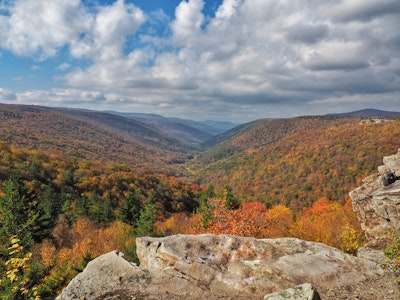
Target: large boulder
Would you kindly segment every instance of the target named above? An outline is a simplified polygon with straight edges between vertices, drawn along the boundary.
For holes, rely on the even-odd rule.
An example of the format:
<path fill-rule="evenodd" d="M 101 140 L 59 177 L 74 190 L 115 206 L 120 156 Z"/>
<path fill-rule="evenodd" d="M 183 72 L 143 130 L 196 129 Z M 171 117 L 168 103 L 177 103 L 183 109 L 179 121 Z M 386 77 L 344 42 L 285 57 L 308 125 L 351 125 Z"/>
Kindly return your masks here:
<path fill-rule="evenodd" d="M 350 192 L 353 208 L 360 222 L 368 241 L 367 245 L 359 252 L 365 256 L 370 255 L 377 257 L 381 251 L 391 243 L 393 239 L 393 234 L 399 231 L 400 226 L 400 151 L 396 154 L 389 156 L 383 158 L 383 165 L 378 167 L 378 173 L 372 175 L 363 180 L 363 185 Z"/>
<path fill-rule="evenodd" d="M 89 262 L 85 269 L 74 278 L 72 280 L 64 291 L 55 299 L 60 300 L 84 299 L 82 300 L 96 299 L 102 295 L 107 291 L 112 291 L 124 289 L 135 281 L 140 282 L 143 277 L 143 270 L 125 259 L 123 253 L 116 251 L 112 251 L 112 252 L 104 254 Z"/>
<path fill-rule="evenodd" d="M 324 244 L 304 241 L 295 238 L 259 239 L 226 235 L 179 235 L 160 238 L 143 237 L 137 239 L 137 252 L 140 262 L 139 267 L 129 263 L 115 251 L 90 262 L 85 270 L 73 280 L 58 298 L 59 300 L 76 299 L 153 299 L 263 299 L 265 295 L 309 282 L 318 292 L 322 299 L 338 299 L 336 291 L 344 288 L 347 294 L 351 294 L 353 288 L 359 286 L 371 278 L 380 278 L 386 274 L 379 264 L 362 258 L 351 256 Z M 400 294 L 395 289 L 393 296 L 385 299 L 400 299 Z M 377 299 L 373 297 L 364 299 Z"/>

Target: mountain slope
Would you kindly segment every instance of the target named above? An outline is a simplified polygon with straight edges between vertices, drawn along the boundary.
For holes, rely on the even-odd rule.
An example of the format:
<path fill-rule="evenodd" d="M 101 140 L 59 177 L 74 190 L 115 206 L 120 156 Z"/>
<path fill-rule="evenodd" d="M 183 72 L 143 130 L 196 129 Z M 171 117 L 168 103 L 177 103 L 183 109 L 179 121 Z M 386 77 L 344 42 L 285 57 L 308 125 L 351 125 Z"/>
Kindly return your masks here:
<path fill-rule="evenodd" d="M 133 120 L 110 114 L 90 111 L 19 105 L 8 105 L 0 104 L 0 124 L 1 128 L 0 139 L 16 147 L 21 147 L 46 151 L 59 152 L 82 158 L 103 160 L 129 164 L 138 167 L 146 167 L 160 171 L 168 169 L 170 165 L 184 161 L 191 150 L 189 146 L 168 136 L 146 124 Z"/>
<path fill-rule="evenodd" d="M 297 211 L 303 207 L 310 205 L 323 196 L 344 203 L 348 196 L 348 192 L 356 186 L 364 178 L 380 165 L 382 157 L 391 154 L 400 147 L 400 120 L 379 124 L 360 124 L 360 118 L 331 118 L 319 117 L 315 118 L 292 119 L 288 120 L 289 127 L 282 127 L 289 129 L 281 133 L 279 138 L 268 144 L 265 135 L 259 143 L 243 142 L 241 150 L 237 150 L 224 157 L 199 157 L 205 159 L 197 167 L 197 175 L 200 183 L 213 184 L 217 189 L 227 184 L 231 186 L 236 194 L 245 201 L 260 201 L 269 206 L 277 204 L 284 204 Z M 261 126 L 258 124 L 253 128 L 242 133 L 228 141 L 230 145 L 244 141 L 250 141 L 256 136 L 248 134 Z M 263 126 L 266 130 L 271 124 L 268 120 Z M 298 126 L 292 126 L 294 121 Z"/>
<path fill-rule="evenodd" d="M 283 119 L 263 119 L 240 125 L 226 132 L 214 137 L 202 145 L 210 147 L 200 155 L 200 160 L 204 163 L 210 163 L 226 159 L 232 155 L 240 153 L 248 149 L 252 149 L 275 142 L 288 135 L 296 133 L 300 133 L 310 129 L 324 128 L 335 125 L 339 125 L 347 123 L 357 123 L 360 119 L 350 118 L 312 116 L 308 117 L 303 117 Z"/>

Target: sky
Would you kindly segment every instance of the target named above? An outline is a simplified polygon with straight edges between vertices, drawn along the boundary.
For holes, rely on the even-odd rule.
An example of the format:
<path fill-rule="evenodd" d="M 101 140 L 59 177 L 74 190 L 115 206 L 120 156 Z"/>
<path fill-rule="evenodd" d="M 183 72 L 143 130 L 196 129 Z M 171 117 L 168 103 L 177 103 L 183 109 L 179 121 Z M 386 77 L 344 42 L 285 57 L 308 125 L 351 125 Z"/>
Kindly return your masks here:
<path fill-rule="evenodd" d="M 395 111 L 400 111 L 400 0 L 200 0 L 51 0 L 0 0 L 0 103 L 29 104 L 56 107 L 67 107 L 126 112 L 150 113 L 196 120 L 213 120 L 245 122 L 261 118 L 286 117 L 344 112 L 370 108 Z"/>

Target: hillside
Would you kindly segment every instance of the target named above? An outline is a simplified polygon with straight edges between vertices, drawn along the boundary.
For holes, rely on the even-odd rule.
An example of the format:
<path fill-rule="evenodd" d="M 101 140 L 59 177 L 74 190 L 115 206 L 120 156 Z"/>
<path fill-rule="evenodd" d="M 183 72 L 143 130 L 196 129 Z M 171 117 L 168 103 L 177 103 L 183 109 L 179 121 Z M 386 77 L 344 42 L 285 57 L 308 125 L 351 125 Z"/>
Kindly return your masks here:
<path fill-rule="evenodd" d="M 245 201 L 260 201 L 270 207 L 277 204 L 283 204 L 297 211 L 305 206 L 309 206 L 321 197 L 325 197 L 342 203 L 346 202 L 348 192 L 381 163 L 382 157 L 391 153 L 400 147 L 400 120 L 381 124 L 362 124 L 359 118 L 317 117 L 304 117 L 284 120 L 267 120 L 245 130 L 228 140 L 204 152 L 199 158 L 199 164 L 192 169 L 202 184 L 212 184 L 219 188 L 227 184 L 232 187 L 236 194 Z"/>
<path fill-rule="evenodd" d="M 198 145 L 218 134 L 235 127 L 236 124 L 228 122 L 210 121 L 203 121 L 199 122 L 185 119 L 166 117 L 154 114 L 132 113 L 109 112 L 111 113 L 119 115 L 142 122 L 158 129 L 168 135 L 188 144 L 194 145 Z"/>
<path fill-rule="evenodd" d="M 192 147 L 165 134 L 153 127 L 138 121 L 111 114 L 93 111 L 53 108 L 34 106 L 0 104 L 0 125 L 2 129 L 0 133 L 0 139 L 16 147 L 53 152 L 58 152 L 81 158 L 102 160 L 129 164 L 136 167 L 144 167 L 159 171 L 172 172 L 172 168 L 179 172 L 183 169 L 178 165 L 187 159 Z"/>
<path fill-rule="evenodd" d="M 252 149 L 275 142 L 290 134 L 299 133 L 318 128 L 324 128 L 349 123 L 357 123 L 360 119 L 353 118 L 331 117 L 312 116 L 310 117 L 304 117 L 280 119 L 263 119 L 240 125 L 207 141 L 203 145 L 209 148 L 200 155 L 200 160 L 205 164 L 227 159 L 229 156 L 238 154 L 248 149 Z"/>

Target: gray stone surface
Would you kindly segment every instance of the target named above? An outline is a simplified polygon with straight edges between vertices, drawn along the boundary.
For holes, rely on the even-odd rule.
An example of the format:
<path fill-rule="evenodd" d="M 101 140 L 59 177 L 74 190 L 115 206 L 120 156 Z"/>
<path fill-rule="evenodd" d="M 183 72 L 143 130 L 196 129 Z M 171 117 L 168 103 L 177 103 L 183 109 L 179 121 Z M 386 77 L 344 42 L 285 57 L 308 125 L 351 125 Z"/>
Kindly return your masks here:
<path fill-rule="evenodd" d="M 286 289 L 286 290 L 269 294 L 264 297 L 264 300 L 321 300 L 318 293 L 313 287 L 311 284 L 305 283 L 306 284 L 299 285 L 293 288 Z"/>
<path fill-rule="evenodd" d="M 87 267 L 71 281 L 61 294 L 55 299 L 60 300 L 85 299 L 85 300 L 94 299 L 102 295 L 105 291 L 116 290 L 124 288 L 132 283 L 132 281 L 140 281 L 144 274 L 142 270 L 133 264 L 124 259 L 122 252 L 115 251 L 111 252 L 100 256 L 88 263 Z"/>
<path fill-rule="evenodd" d="M 389 156 L 383 158 L 383 165 L 379 167 L 377 173 L 366 178 L 363 185 L 350 192 L 353 208 L 365 233 L 368 242 L 364 249 L 360 251 L 365 257 L 368 255 L 379 256 L 379 253 L 372 250 L 382 250 L 392 241 L 393 233 L 398 232 L 400 228 L 400 181 L 398 177 L 400 174 L 400 151 L 396 154 Z M 371 249 L 371 253 L 367 252 Z"/>
<path fill-rule="evenodd" d="M 379 276 L 384 272 L 378 265 L 367 260 L 351 256 L 324 244 L 304 241 L 293 238 L 267 239 L 259 239 L 240 237 L 228 235 L 205 235 L 180 235 L 161 238 L 141 238 L 137 240 L 137 253 L 142 267 L 153 274 L 161 274 L 166 271 L 178 277 L 183 277 L 196 286 L 203 286 L 216 294 L 223 293 L 228 290 L 232 293 L 236 292 L 249 297 L 260 297 L 268 293 L 292 287 L 308 281 L 322 293 L 334 286 L 356 284 L 370 276 Z"/>
<path fill-rule="evenodd" d="M 385 272 L 379 265 L 365 259 L 351 256 L 325 244 L 309 242 L 293 238 L 269 239 L 259 239 L 225 235 L 179 235 L 160 238 L 143 237 L 137 239 L 137 252 L 141 263 L 139 267 L 129 263 L 116 251 L 103 255 L 89 263 L 85 270 L 73 279 L 57 300 L 76 299 L 133 299 L 196 299 L 263 299 L 266 294 L 294 287 L 307 282 L 313 285 L 323 297 L 329 290 L 344 286 L 355 286 L 369 278 L 382 276 Z"/>

